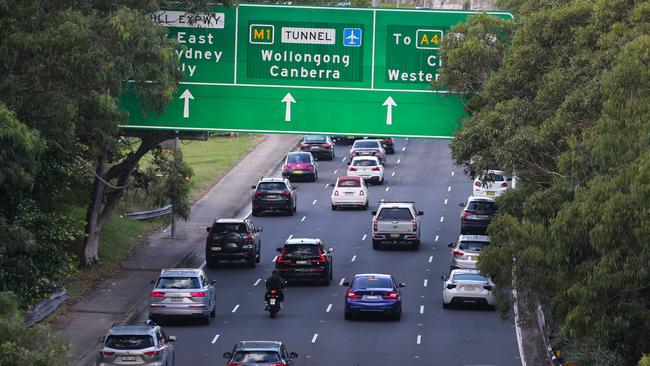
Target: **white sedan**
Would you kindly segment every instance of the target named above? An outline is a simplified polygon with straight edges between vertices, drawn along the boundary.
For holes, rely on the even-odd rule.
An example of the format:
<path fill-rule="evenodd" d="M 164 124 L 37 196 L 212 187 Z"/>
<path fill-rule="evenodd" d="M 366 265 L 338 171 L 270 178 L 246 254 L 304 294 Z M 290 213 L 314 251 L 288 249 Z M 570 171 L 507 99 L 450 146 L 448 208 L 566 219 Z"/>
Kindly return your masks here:
<path fill-rule="evenodd" d="M 358 156 L 353 158 L 347 172 L 347 176 L 358 176 L 369 182 L 375 182 L 381 185 L 384 181 L 384 167 L 378 158 L 373 156 Z"/>
<path fill-rule="evenodd" d="M 490 278 L 481 274 L 477 269 L 455 269 L 451 271 L 448 279 L 443 276 L 443 308 L 448 308 L 452 305 L 483 305 L 494 309 L 495 305 L 495 296 L 492 291 L 494 284 Z"/>
<path fill-rule="evenodd" d="M 502 171 L 496 170 L 489 170 L 485 173 L 481 174 L 475 178 L 473 185 L 473 196 L 485 196 L 493 198 L 501 196 L 508 188 L 508 178 L 504 175 Z"/>
<path fill-rule="evenodd" d="M 345 206 L 361 206 L 364 210 L 368 208 L 368 189 L 363 179 L 353 176 L 344 176 L 338 178 L 333 190 L 331 197 L 332 210 L 336 210 L 340 207 Z"/>

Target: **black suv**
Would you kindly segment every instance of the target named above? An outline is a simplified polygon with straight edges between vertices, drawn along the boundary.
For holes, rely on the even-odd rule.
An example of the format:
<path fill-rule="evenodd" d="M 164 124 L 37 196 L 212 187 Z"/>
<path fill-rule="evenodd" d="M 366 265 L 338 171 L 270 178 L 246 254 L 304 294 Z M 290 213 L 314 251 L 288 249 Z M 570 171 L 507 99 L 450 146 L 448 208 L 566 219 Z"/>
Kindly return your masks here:
<path fill-rule="evenodd" d="M 276 269 L 280 271 L 280 276 L 285 279 L 290 280 L 318 280 L 325 285 L 329 285 L 330 281 L 333 277 L 332 264 L 332 248 L 325 248 L 321 240 L 317 238 L 294 238 L 286 241 L 285 246 L 275 249 L 280 253 L 277 258 L 275 263 Z"/>
<path fill-rule="evenodd" d="M 289 180 L 285 178 L 262 178 L 257 185 L 251 187 L 255 190 L 252 196 L 252 216 L 258 216 L 261 211 L 285 211 L 291 216 L 296 211 L 297 203 L 296 187 L 292 186 Z"/>
<path fill-rule="evenodd" d="M 244 260 L 248 263 L 249 267 L 255 267 L 260 262 L 261 248 L 260 232 L 262 232 L 262 228 L 257 226 L 251 221 L 247 219 L 216 219 L 212 226 L 206 228 L 208 233 L 205 250 L 206 264 L 209 267 L 216 267 L 219 260 L 226 260 L 231 261 L 240 260 Z"/>
<path fill-rule="evenodd" d="M 232 352 L 227 352 L 223 354 L 224 358 L 228 359 L 228 365 L 247 365 L 251 364 L 278 365 L 283 365 L 290 366 L 294 365 L 293 359 L 297 358 L 299 355 L 293 352 L 289 353 L 286 347 L 282 342 L 274 341 L 239 341 L 233 348 Z"/>
<path fill-rule="evenodd" d="M 333 160 L 335 157 L 335 153 L 334 144 L 329 136 L 321 135 L 305 135 L 302 140 L 300 144 L 300 151 L 306 151 L 310 152 L 314 157 L 319 159 L 324 158 L 328 160 Z"/>
<path fill-rule="evenodd" d="M 458 204 L 464 209 L 461 215 L 461 234 L 465 234 L 474 233 L 484 235 L 489 225 L 498 213 L 498 208 L 493 198 L 469 196 L 467 202 Z"/>

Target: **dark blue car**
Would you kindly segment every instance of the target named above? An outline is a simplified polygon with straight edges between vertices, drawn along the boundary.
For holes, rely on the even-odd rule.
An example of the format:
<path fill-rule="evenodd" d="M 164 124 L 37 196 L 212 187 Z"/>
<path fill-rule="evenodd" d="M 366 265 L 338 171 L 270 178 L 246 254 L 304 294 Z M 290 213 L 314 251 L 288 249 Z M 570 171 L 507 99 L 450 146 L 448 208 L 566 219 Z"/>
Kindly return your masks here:
<path fill-rule="evenodd" d="M 342 284 L 349 287 L 345 297 L 345 319 L 350 320 L 354 314 L 364 312 L 380 313 L 390 315 L 395 320 L 400 320 L 402 311 L 402 302 L 400 288 L 406 286 L 402 283 L 396 283 L 394 279 L 391 275 L 383 274 L 356 274 L 351 284 L 347 281 Z"/>

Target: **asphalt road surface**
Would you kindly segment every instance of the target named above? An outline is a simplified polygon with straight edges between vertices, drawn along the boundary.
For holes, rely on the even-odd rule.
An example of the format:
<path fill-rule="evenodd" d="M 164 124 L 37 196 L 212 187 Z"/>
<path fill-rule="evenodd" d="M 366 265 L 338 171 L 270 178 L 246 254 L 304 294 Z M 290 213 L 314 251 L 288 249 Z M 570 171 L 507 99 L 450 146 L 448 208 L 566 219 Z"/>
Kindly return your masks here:
<path fill-rule="evenodd" d="M 460 208 L 457 203 L 465 201 L 471 193 L 471 181 L 451 160 L 447 141 L 395 139 L 395 154 L 388 155 L 384 185 L 369 186 L 370 209 L 332 211 L 330 207 L 331 188 L 325 186 L 346 173 L 347 165 L 343 160 L 350 146 L 337 146 L 335 161 L 319 161 L 319 181 L 298 183 L 298 208 L 295 216 L 267 215 L 253 218 L 254 222 L 262 226 L 262 262 L 254 269 L 247 268 L 243 262 L 223 265 L 219 268 L 206 270 L 211 279 L 217 280 L 218 304 L 217 315 L 208 327 L 188 319 L 162 322 L 168 334 L 177 336 L 176 349 L 176 365 L 224 365 L 223 353 L 231 350 L 233 345 L 239 340 L 280 340 L 287 344 L 289 351 L 298 353 L 297 365 L 521 365 L 514 324 L 500 320 L 496 312 L 483 309 L 442 309 L 442 276 L 449 273 L 450 251 L 446 244 L 458 238 Z M 289 237 L 320 237 L 327 247 L 333 247 L 334 280 L 327 286 L 305 284 L 291 286 L 287 289 L 284 310 L 271 320 L 263 304 L 264 280 L 272 271 L 277 248 Z M 402 289 L 403 311 L 401 322 L 370 315 L 345 322 L 343 311 L 345 287 L 338 285 L 345 279 L 351 279 L 356 273 L 388 273 L 407 286 Z M 370 235 L 371 210 L 376 209 L 380 199 L 415 201 L 417 209 L 425 212 L 422 218 L 422 242 L 419 250 L 401 249 L 373 250 Z"/>

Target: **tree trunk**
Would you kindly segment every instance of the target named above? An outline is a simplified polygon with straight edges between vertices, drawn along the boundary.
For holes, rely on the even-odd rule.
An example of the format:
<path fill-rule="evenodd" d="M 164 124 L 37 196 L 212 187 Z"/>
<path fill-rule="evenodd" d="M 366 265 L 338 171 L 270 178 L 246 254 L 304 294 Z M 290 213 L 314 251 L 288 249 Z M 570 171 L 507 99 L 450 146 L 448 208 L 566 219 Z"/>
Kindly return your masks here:
<path fill-rule="evenodd" d="M 81 266 L 90 266 L 96 264 L 99 260 L 98 252 L 99 242 L 99 234 L 101 230 L 98 220 L 105 188 L 105 181 L 103 180 L 107 154 L 107 149 L 105 146 L 100 153 L 97 166 L 95 172 L 91 197 L 86 216 L 85 236 L 81 256 Z"/>

